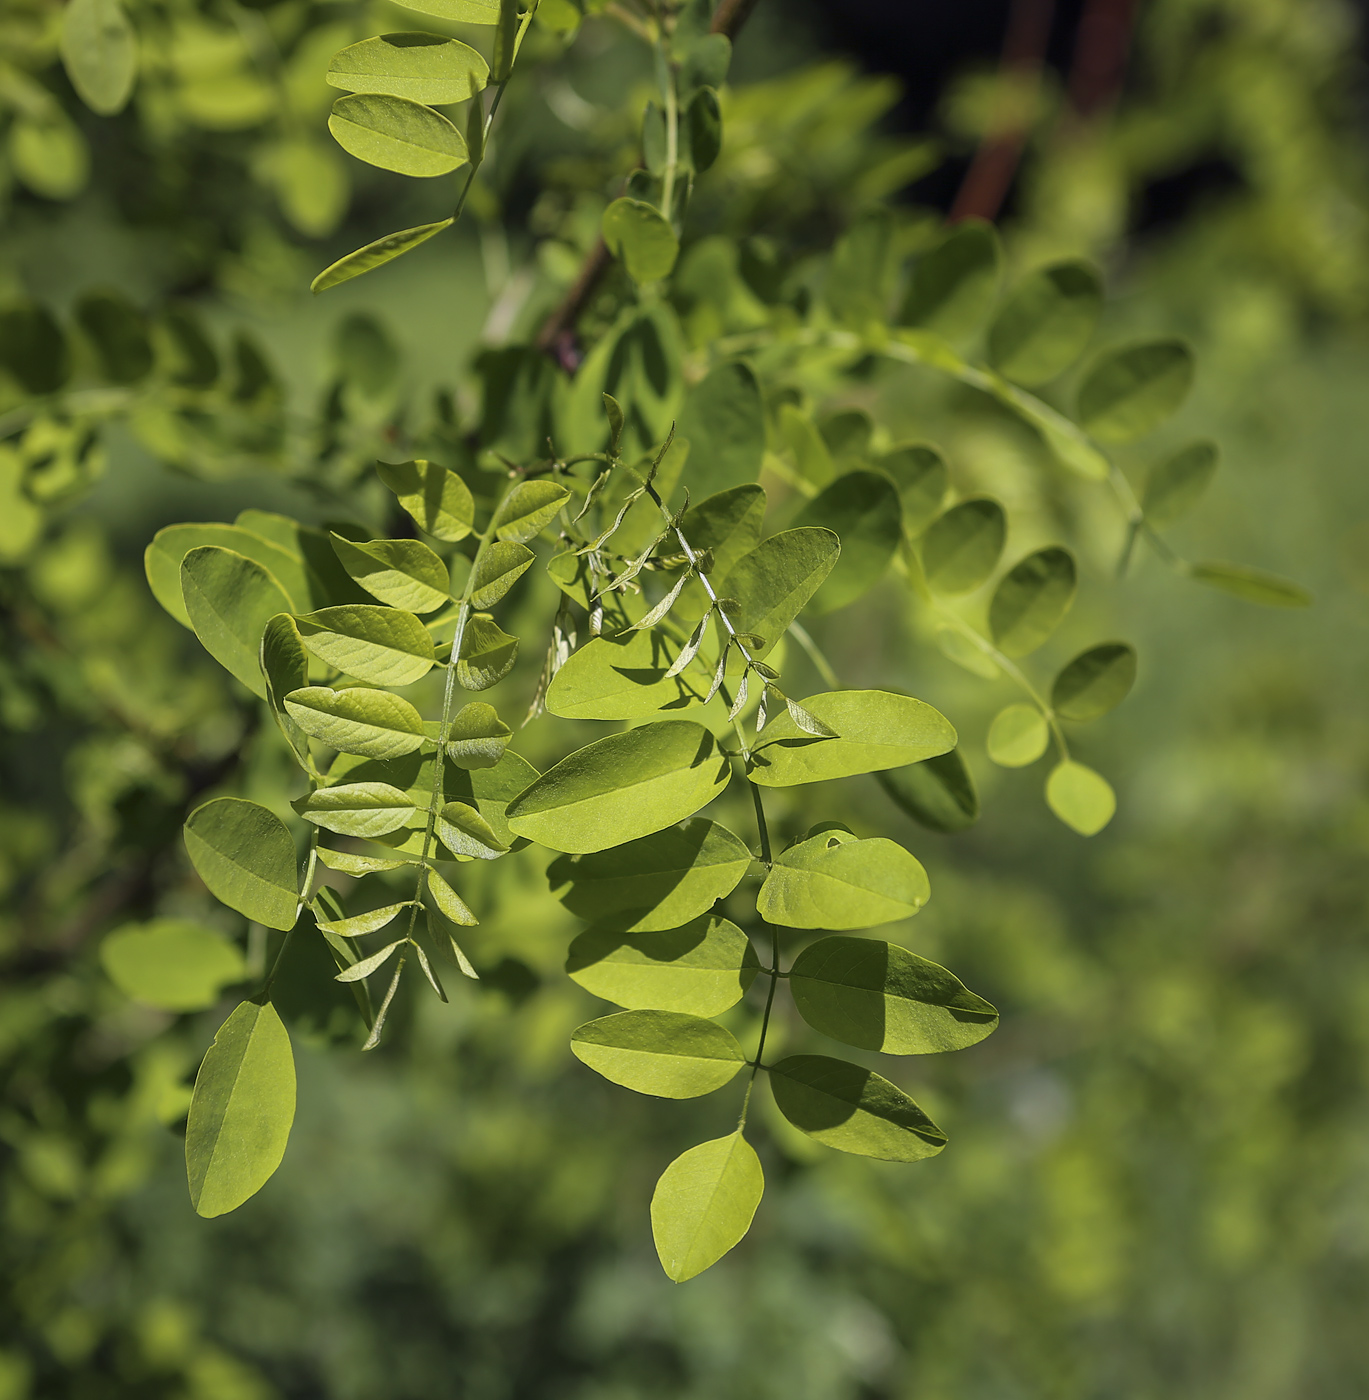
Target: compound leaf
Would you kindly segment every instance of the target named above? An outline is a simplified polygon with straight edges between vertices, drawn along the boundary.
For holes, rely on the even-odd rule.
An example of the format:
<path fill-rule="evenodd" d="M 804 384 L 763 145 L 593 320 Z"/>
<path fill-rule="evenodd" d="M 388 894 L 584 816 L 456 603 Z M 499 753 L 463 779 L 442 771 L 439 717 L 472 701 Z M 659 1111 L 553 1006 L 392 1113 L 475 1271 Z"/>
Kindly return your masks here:
<path fill-rule="evenodd" d="M 1070 760 L 1057 765 L 1048 778 L 1046 790 L 1047 803 L 1059 819 L 1081 835 L 1090 836 L 1098 833 L 1108 824 L 1115 812 L 1116 800 L 1112 788 L 1100 774 L 1084 765 Z"/>
<path fill-rule="evenodd" d="M 1028 704 L 1018 703 L 1006 707 L 998 713 L 992 722 L 987 737 L 986 746 L 989 757 L 1000 766 L 1015 768 L 1029 765 L 1041 757 L 1048 745 L 1049 733 L 1047 722 L 1036 707 Z"/>
<path fill-rule="evenodd" d="M 379 782 L 357 782 L 320 789 L 294 801 L 291 805 L 298 814 L 316 825 L 341 834 L 368 838 L 385 835 L 402 827 L 415 814 L 415 805 L 406 793 L 388 784 Z"/>
<path fill-rule="evenodd" d="M 468 619 L 463 635 L 457 666 L 457 680 L 467 691 L 481 691 L 492 687 L 507 675 L 515 663 L 519 647 L 519 639 L 504 632 L 487 613 L 476 613 Z"/>
<path fill-rule="evenodd" d="M 508 806 L 509 829 L 559 851 L 581 854 L 600 850 L 659 831 L 688 817 L 723 791 L 730 777 L 730 766 L 711 733 L 698 723 L 665 720 L 596 741 L 561 760 Z"/>
<path fill-rule="evenodd" d="M 1072 721 L 1087 722 L 1103 716 L 1122 702 L 1130 692 L 1136 678 L 1137 660 L 1135 649 L 1122 641 L 1097 645 L 1078 655 L 1061 670 L 1052 685 L 1051 705 L 1060 718 Z"/>
<path fill-rule="evenodd" d="M 429 178 L 448 174 L 467 162 L 467 146 L 461 132 L 443 116 L 422 104 L 393 96 L 358 94 L 337 99 L 327 125 L 336 140 L 350 154 L 375 166 L 408 176 Z"/>
<path fill-rule="evenodd" d="M 652 1233 L 664 1272 L 676 1283 L 685 1282 L 706 1270 L 738 1243 L 748 1231 L 763 1194 L 764 1176 L 757 1154 L 738 1131 L 690 1149 L 672 1162 L 658 1181 L 651 1203 Z"/>
<path fill-rule="evenodd" d="M 788 530 L 764 540 L 759 546 L 742 557 L 726 577 L 718 590 L 721 596 L 737 598 L 742 605 L 731 618 L 738 630 L 759 635 L 764 643 L 752 651 L 753 657 L 762 658 L 770 651 L 831 572 L 842 548 L 838 536 L 828 529 L 807 527 Z"/>
<path fill-rule="evenodd" d="M 790 847 L 776 859 L 761 888 L 756 907 L 764 919 L 787 928 L 857 929 L 915 916 L 931 894 L 926 872 L 916 858 L 895 842 L 881 837 L 861 841 L 840 831 L 826 831 Z"/>
<path fill-rule="evenodd" d="M 1006 540 L 1007 525 L 1005 512 L 997 501 L 984 497 L 974 497 L 961 502 L 947 510 L 929 526 L 921 540 L 921 559 L 927 583 L 934 591 L 946 594 L 967 593 L 980 586 L 996 568 Z"/>
<path fill-rule="evenodd" d="M 266 698 L 266 683 L 260 667 L 260 646 L 266 626 L 275 615 L 292 611 L 291 601 L 272 575 L 254 561 L 234 551 L 214 544 L 192 549 L 181 563 L 181 585 L 187 615 L 196 635 L 210 655 L 259 697 Z"/>
<path fill-rule="evenodd" d="M 192 864 L 209 891 L 223 903 L 253 921 L 274 929 L 287 930 L 295 925 L 298 906 L 298 886 L 295 845 L 285 824 L 264 806 L 244 799 L 225 797 L 212 800 L 193 811 L 184 825 L 184 841 Z"/>
<path fill-rule="evenodd" d="M 904 324 L 924 327 L 954 340 L 963 339 L 977 329 L 989 311 L 997 294 L 1002 273 L 1003 255 L 997 232 L 991 224 L 975 218 L 956 224 L 939 245 L 915 263 L 901 319 Z"/>
<path fill-rule="evenodd" d="M 885 1160 L 913 1162 L 938 1154 L 946 1144 L 946 1137 L 909 1096 L 892 1083 L 870 1070 L 825 1056 L 797 1055 L 782 1060 L 770 1068 L 771 1083 L 776 1103 L 787 1120 L 812 1138 L 838 1150 Z"/>
<path fill-rule="evenodd" d="M 734 923 L 720 917 L 704 915 L 680 927 L 650 932 L 628 933 L 612 927 L 596 926 L 578 935 L 571 944 L 565 967 L 569 976 L 592 994 L 630 1009 L 661 1009 L 705 1017 L 717 1016 L 740 1000 L 761 968 L 750 941 Z"/>
<path fill-rule="evenodd" d="M 481 54 L 462 42 L 427 33 L 405 32 L 377 36 L 342 48 L 331 60 L 324 78 L 330 85 L 355 93 L 383 94 L 440 107 L 467 100 L 486 86 L 490 69 Z"/>
<path fill-rule="evenodd" d="M 630 934 L 675 929 L 704 914 L 738 885 L 750 865 L 751 855 L 744 843 L 726 828 L 709 819 L 696 818 L 688 822 L 594 854 L 558 857 L 548 868 L 547 875 L 553 890 L 566 886 L 559 899 L 569 911 L 589 921 L 603 921 Z"/>
<path fill-rule="evenodd" d="M 820 939 L 801 951 L 790 969 L 790 988 L 800 1014 L 815 1029 L 850 1046 L 896 1054 L 936 1053 L 964 1048 L 985 1038 L 997 1026 L 998 1014 L 992 1005 L 967 989 L 949 970 L 885 941 L 839 935 Z"/>
<path fill-rule="evenodd" d="M 183 919 L 159 919 L 146 923 L 125 925 L 106 936 L 100 944 L 100 962 L 108 977 L 129 997 L 150 1006 L 173 1012 L 197 1011 L 214 1005 L 224 988 L 244 979 L 247 967 L 240 949 L 217 931 Z"/>
<path fill-rule="evenodd" d="M 631 278 L 639 284 L 655 282 L 669 275 L 679 254 L 679 242 L 669 223 L 655 207 L 640 200 L 625 197 L 614 200 L 605 211 L 602 223 L 604 240 L 612 254 L 623 261 Z"/>
<path fill-rule="evenodd" d="M 838 738 L 817 738 L 803 730 L 788 711 L 777 716 L 763 731 L 763 741 L 754 749 L 751 780 L 764 786 L 788 786 L 902 767 L 954 749 L 957 739 L 955 729 L 934 707 L 914 698 L 884 691 L 834 691 L 803 698 L 801 706 L 837 734 Z"/>
<path fill-rule="evenodd" d="M 746 1063 L 745 1052 L 732 1034 L 712 1021 L 697 1016 L 665 1010 L 638 1010 L 615 1013 L 580 1025 L 571 1035 L 571 1049 L 578 1059 L 614 1083 L 648 1095 L 680 1099 L 703 1096 L 729 1083 Z"/>
<path fill-rule="evenodd" d="M 498 540 L 525 543 L 534 538 L 552 521 L 570 497 L 570 491 L 560 484 L 546 480 L 523 481 L 514 487 L 499 509 L 494 522 L 495 536 Z"/>
<path fill-rule="evenodd" d="M 273 1174 L 283 1158 L 294 1116 L 296 1088 L 294 1063 L 288 1033 L 271 1004 L 240 1003 L 221 1026 L 197 1073 L 189 1111 L 185 1146 L 189 1188 L 193 1207 L 201 1217 L 211 1218 L 233 1210 L 255 1194 Z"/>
<path fill-rule="evenodd" d="M 1189 564 L 1188 569 L 1189 576 L 1200 582 L 1244 600 L 1271 607 L 1298 608 L 1310 606 L 1313 596 L 1299 584 L 1263 570 L 1244 565 L 1206 561 Z"/>
<path fill-rule="evenodd" d="M 999 583 L 993 595 L 989 610 L 989 628 L 997 647 L 1010 657 L 1024 656 L 1038 648 L 1052 635 L 1072 605 L 1077 585 L 1077 568 L 1073 555 L 1063 547 L 1051 546 L 1032 553 L 1015 565 Z"/>
<path fill-rule="evenodd" d="M 432 637 L 417 617 L 407 611 L 375 605 L 353 604 L 321 609 L 295 618 L 304 646 L 323 661 L 343 673 L 378 686 L 405 686 L 422 678 L 433 666 L 435 659 Z"/>
<path fill-rule="evenodd" d="M 815 613 L 826 613 L 842 608 L 865 594 L 884 576 L 902 537 L 901 497 L 888 477 L 875 472 L 856 470 L 841 476 L 807 504 L 794 522 L 799 527 L 820 525 L 835 532 L 840 539 L 840 553 L 830 573 L 809 604 Z"/>
<path fill-rule="evenodd" d="M 1083 428 L 1101 441 L 1120 444 L 1133 441 L 1160 426 L 1182 405 L 1190 390 L 1195 370 L 1192 352 L 1183 341 L 1166 339 L 1139 343 L 1105 352 L 1088 372 L 1078 392 L 1078 417 Z"/>
<path fill-rule="evenodd" d="M 423 720 L 415 707 L 403 698 L 381 690 L 355 688 L 338 691 L 321 685 L 297 689 L 285 697 L 285 710 L 301 730 L 335 750 L 380 759 L 395 758 L 420 748 L 424 740 Z"/>
<path fill-rule="evenodd" d="M 377 472 L 383 484 L 396 495 L 401 506 L 429 535 L 447 542 L 457 542 L 470 534 L 474 520 L 474 502 L 470 490 L 460 476 L 437 463 L 424 460 L 415 460 L 397 464 L 379 463 Z"/>
<path fill-rule="evenodd" d="M 374 597 L 394 608 L 418 614 L 431 612 L 451 602 L 449 571 L 437 554 L 426 545 L 416 540 L 383 540 L 356 542 L 334 533 L 331 538 L 334 551 L 350 577 Z"/>
<path fill-rule="evenodd" d="M 462 769 L 490 769 L 499 763 L 512 736 L 512 730 L 503 723 L 494 707 L 482 702 L 471 702 L 463 706 L 451 722 L 447 738 L 447 753 L 452 762 Z"/>
<path fill-rule="evenodd" d="M 975 824 L 980 816 L 980 803 L 970 772 L 958 748 L 912 765 L 879 773 L 877 779 L 892 801 L 911 818 L 931 830 L 948 833 L 964 830 Z"/>
<path fill-rule="evenodd" d="M 1219 456 L 1217 445 L 1206 440 L 1189 445 L 1153 468 L 1148 476 L 1142 500 L 1142 507 L 1147 520 L 1154 529 L 1168 528 L 1189 512 L 1202 497 L 1216 472 Z"/>
<path fill-rule="evenodd" d="M 989 329 L 987 346 L 989 362 L 1006 377 L 1029 386 L 1044 383 L 1064 372 L 1082 355 L 1095 331 L 1103 305 L 1103 282 L 1095 266 L 1081 260 L 1068 260 L 1045 267 L 1027 277 L 1012 291 Z"/>

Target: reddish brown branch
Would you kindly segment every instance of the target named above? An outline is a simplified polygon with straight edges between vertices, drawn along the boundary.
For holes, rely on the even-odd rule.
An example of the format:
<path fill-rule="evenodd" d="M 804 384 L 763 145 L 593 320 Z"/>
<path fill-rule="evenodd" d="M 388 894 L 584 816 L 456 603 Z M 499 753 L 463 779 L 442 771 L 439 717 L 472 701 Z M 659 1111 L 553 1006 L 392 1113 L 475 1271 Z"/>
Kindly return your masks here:
<path fill-rule="evenodd" d="M 1041 70 L 1047 49 L 1054 12 L 1054 0 L 1013 0 L 999 66 L 999 80 L 1009 89 L 1002 98 L 1019 108 L 1010 123 L 988 134 L 979 146 L 957 194 L 948 218 L 952 223 L 974 217 L 995 220 L 1014 180 L 1029 133 L 1029 99 L 1039 88 Z"/>
<path fill-rule="evenodd" d="M 580 357 L 575 331 L 576 323 L 597 292 L 612 263 L 612 259 L 601 236 L 585 259 L 574 281 L 562 300 L 543 322 L 534 343 L 539 352 L 552 356 L 568 372 L 573 373 L 578 366 Z M 733 41 L 756 7 L 760 0 L 721 0 L 710 24 L 711 32 L 722 34 Z"/>
<path fill-rule="evenodd" d="M 1111 106 L 1120 92 L 1125 75 L 1127 59 L 1139 4 L 1137 0 L 1089 0 L 1080 21 L 1069 79 L 1069 95 L 1072 108 L 1080 119 L 1089 120 Z"/>

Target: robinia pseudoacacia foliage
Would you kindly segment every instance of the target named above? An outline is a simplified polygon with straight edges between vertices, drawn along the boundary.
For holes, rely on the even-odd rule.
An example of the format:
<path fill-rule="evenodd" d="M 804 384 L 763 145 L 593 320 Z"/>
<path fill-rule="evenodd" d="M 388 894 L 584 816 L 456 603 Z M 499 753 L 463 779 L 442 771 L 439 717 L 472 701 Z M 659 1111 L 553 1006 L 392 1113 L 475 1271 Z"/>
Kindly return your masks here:
<path fill-rule="evenodd" d="M 730 39 L 747 5 L 647 3 L 628 17 L 654 51 L 657 91 L 641 116 L 641 163 L 609 205 L 580 289 L 615 269 L 624 289 L 619 314 L 581 358 L 572 304 L 542 345 L 503 350 L 487 390 L 537 445 L 519 461 L 491 451 L 459 461 L 383 461 L 375 468 L 405 534 L 386 539 L 348 522 L 324 531 L 264 510 L 161 530 L 146 552 L 153 594 L 269 712 L 303 775 L 294 808 L 312 832 L 303 860 L 282 817 L 253 800 L 220 796 L 191 812 L 183 834 L 192 865 L 219 901 L 282 938 L 322 939 L 375 1046 L 397 995 L 414 983 L 447 1000 L 443 976 L 477 976 L 460 940 L 482 915 L 462 868 L 535 844 L 548 850 L 550 889 L 587 926 L 568 948 L 568 975 L 616 1009 L 577 1028 L 570 1049 L 603 1077 L 639 1093 L 683 1100 L 743 1084 L 712 1137 L 666 1167 L 650 1204 L 653 1233 L 666 1274 L 681 1282 L 705 1270 L 744 1237 L 763 1194 L 762 1166 L 746 1135 L 753 1087 L 764 1072 L 778 1109 L 796 1129 L 837 1150 L 910 1163 L 942 1151 L 946 1136 L 903 1090 L 865 1065 L 818 1053 L 766 1054 L 776 1003 L 784 995 L 812 1030 L 861 1051 L 910 1056 L 967 1048 L 995 1030 L 998 1012 L 948 970 L 865 931 L 915 915 L 930 895 L 925 868 L 897 842 L 821 820 L 784 850 L 773 845 L 765 811 L 770 790 L 871 774 L 914 819 L 943 832 L 970 826 L 980 806 L 951 721 L 923 701 L 888 689 L 845 689 L 799 619 L 853 605 L 892 572 L 936 623 L 939 646 L 965 668 L 1017 691 L 989 729 L 989 757 L 1017 768 L 1056 752 L 1044 789 L 1050 811 L 1084 837 L 1103 829 L 1116 807 L 1108 780 L 1072 757 L 1067 728 L 1100 718 L 1127 697 L 1138 663 L 1129 643 L 1101 637 L 1051 677 L 1032 677 L 1025 662 L 1062 624 L 1080 584 L 1075 554 L 1062 542 L 1003 564 L 1009 520 L 989 495 L 952 496 L 947 460 L 931 443 L 897 441 L 861 410 L 815 420 L 802 385 L 879 361 L 919 365 L 976 389 L 1031 427 L 1078 490 L 1109 493 L 1126 523 L 1119 573 L 1142 541 L 1190 578 L 1269 606 L 1303 605 L 1298 586 L 1245 566 L 1180 559 L 1160 533 L 1196 504 L 1217 466 L 1217 447 L 1198 441 L 1154 464 L 1139 495 L 1110 453 L 1161 426 L 1185 400 L 1195 371 L 1189 347 L 1169 337 L 1105 348 L 1085 368 L 1068 414 L 1042 394 L 1088 355 L 1105 300 L 1100 272 L 1077 258 L 1045 265 L 1002 292 L 1004 255 L 991 225 L 965 221 L 908 261 L 883 207 L 858 218 L 808 279 L 745 327 L 712 336 L 689 388 L 673 287 L 691 195 L 723 148 Z M 315 292 L 375 270 L 454 225 L 471 191 L 533 14 L 513 0 L 409 0 L 409 8 L 490 29 L 488 52 L 439 34 L 373 36 L 334 55 L 326 79 L 340 90 L 328 128 L 351 156 L 414 178 L 464 172 L 451 217 L 380 237 L 318 274 Z M 205 1217 L 235 1209 L 267 1181 L 284 1156 L 295 1107 L 294 1059 L 268 975 L 222 1025 L 196 1079 L 185 1144 L 192 1201 Z M 533 567 L 544 568 L 559 594 L 531 714 L 503 713 L 485 698 L 514 668 L 523 641 L 501 625 L 500 603 Z M 515 727 L 540 715 L 621 724 L 539 772 L 513 748 Z M 132 82 L 127 45 L 110 18 L 100 42 L 72 39 L 68 58 L 97 109 Z M 188 966 L 223 951 L 164 921 L 124 940 L 108 957 Z M 770 529 L 762 468 L 804 504 L 782 530 Z M 749 795 L 752 828 L 740 832 L 703 813 L 728 790 Z M 829 688 L 797 697 L 783 674 L 791 641 Z M 737 271 L 724 260 L 690 295 L 725 312 Z M 956 602 L 988 591 L 981 627 Z M 345 904 L 322 873 L 352 877 Z"/>

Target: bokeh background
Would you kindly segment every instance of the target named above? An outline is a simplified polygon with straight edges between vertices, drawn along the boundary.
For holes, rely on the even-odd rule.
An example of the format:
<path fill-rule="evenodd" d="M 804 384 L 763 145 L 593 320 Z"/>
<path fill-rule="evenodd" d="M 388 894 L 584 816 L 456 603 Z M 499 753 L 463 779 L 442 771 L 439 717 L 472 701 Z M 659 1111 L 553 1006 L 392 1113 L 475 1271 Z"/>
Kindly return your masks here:
<path fill-rule="evenodd" d="M 564 286 L 593 230 L 591 203 L 635 136 L 616 104 L 648 74 L 632 43 L 593 25 L 527 89 L 515 91 L 489 186 L 463 233 L 314 301 L 304 289 L 317 268 L 380 231 L 435 217 L 442 197 L 334 156 L 318 137 L 331 95 L 318 76 L 341 43 L 413 20 L 386 5 L 147 0 L 147 84 L 124 115 L 97 119 L 76 101 L 55 63 L 53 6 L 5 0 L 0 25 L 7 150 L 0 176 L 0 295 L 35 298 L 62 317 L 90 290 L 114 286 L 144 308 L 191 307 L 225 365 L 214 409 L 97 400 L 35 439 L 15 384 L 0 405 L 0 721 L 0 1011 L 3 1330 L 0 1397 L 185 1397 L 189 1400 L 638 1400 L 1352 1400 L 1369 1374 L 1369 707 L 1365 703 L 1369 600 L 1369 197 L 1360 9 L 1344 0 L 1139 0 L 1125 68 L 1082 117 L 1070 101 L 1084 4 L 1057 7 L 1040 73 L 1019 90 L 1021 152 L 999 214 L 1013 265 L 1084 252 L 1105 266 L 1113 293 L 1106 334 L 1180 331 L 1199 351 L 1199 386 L 1173 433 L 1223 443 L 1220 476 L 1178 540 L 1194 555 L 1245 559 L 1299 579 L 1317 595 L 1308 613 L 1270 613 L 1193 588 L 1149 557 L 1114 585 L 1100 544 L 1086 627 L 1135 640 L 1143 660 L 1137 691 L 1084 746 L 1119 789 L 1118 819 L 1088 842 L 1048 818 L 1033 774 L 991 769 L 981 741 L 1004 695 L 938 656 L 893 589 L 823 635 L 844 674 L 905 685 L 953 716 L 982 790 L 984 819 L 956 837 L 917 829 L 868 784 L 842 786 L 831 813 L 897 834 L 927 864 L 935 892 L 913 942 L 1001 1007 L 1003 1028 L 978 1048 L 911 1067 L 909 1085 L 952 1139 L 945 1154 L 910 1169 L 807 1148 L 774 1125 L 762 1142 L 768 1195 L 750 1237 L 719 1266 L 682 1288 L 661 1275 L 645 1223 L 651 1184 L 668 1159 L 710 1130 L 704 1110 L 635 1099 L 602 1083 L 568 1055 L 565 1033 L 594 1007 L 560 972 L 570 922 L 546 899 L 539 858 L 499 862 L 478 949 L 480 992 L 400 1009 L 400 1034 L 365 1058 L 301 964 L 285 989 L 300 1073 L 300 1111 L 284 1168 L 247 1207 L 208 1223 L 189 1209 L 178 1133 L 186 1088 L 218 1013 L 176 1018 L 131 1005 L 101 973 L 97 942 L 119 920 L 191 899 L 174 847 L 181 814 L 245 750 L 242 790 L 276 781 L 280 758 L 248 732 L 247 710 L 145 590 L 140 552 L 159 526 L 262 506 L 325 519 L 333 503 L 294 469 L 302 454 L 339 472 L 382 451 L 394 421 L 436 447 L 479 413 L 471 356 L 527 335 Z M 999 54 L 1011 6 L 955 0 L 763 0 L 738 47 L 725 157 L 698 199 L 698 234 L 731 234 L 758 218 L 789 242 L 821 247 L 870 199 L 891 198 L 912 230 L 952 209 L 979 147 L 1002 138 Z M 1016 429 L 910 371 L 861 389 L 900 430 L 944 441 L 961 476 L 1030 515 L 1058 511 Z M 551 727 L 519 744 L 534 759 L 561 743 Z M 39 505 L 14 485 L 25 470 L 44 481 Z"/>

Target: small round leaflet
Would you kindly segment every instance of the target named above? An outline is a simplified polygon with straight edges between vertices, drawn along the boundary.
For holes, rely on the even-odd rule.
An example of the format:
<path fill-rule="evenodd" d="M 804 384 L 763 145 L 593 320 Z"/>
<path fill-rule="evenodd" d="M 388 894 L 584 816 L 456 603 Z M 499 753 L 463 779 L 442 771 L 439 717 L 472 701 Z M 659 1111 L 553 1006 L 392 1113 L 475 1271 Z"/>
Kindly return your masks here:
<path fill-rule="evenodd" d="M 989 757 L 1000 766 L 1014 768 L 1030 765 L 1042 756 L 1049 744 L 1049 730 L 1045 719 L 1034 706 L 1019 703 L 1005 707 L 995 718 L 990 727 L 986 744 Z"/>
<path fill-rule="evenodd" d="M 1056 766 L 1048 779 L 1046 793 L 1048 805 L 1061 821 L 1082 835 L 1091 836 L 1098 833 L 1108 824 L 1115 812 L 1116 800 L 1112 788 L 1100 774 L 1084 765 L 1067 760 Z"/>

